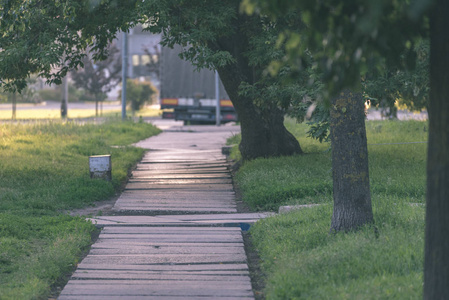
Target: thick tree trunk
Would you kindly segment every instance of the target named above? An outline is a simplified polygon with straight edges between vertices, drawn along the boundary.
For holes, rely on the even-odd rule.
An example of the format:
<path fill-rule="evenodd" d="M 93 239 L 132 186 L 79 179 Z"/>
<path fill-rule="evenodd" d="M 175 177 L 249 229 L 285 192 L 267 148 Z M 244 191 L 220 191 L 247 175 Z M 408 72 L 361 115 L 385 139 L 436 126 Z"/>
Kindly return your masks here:
<path fill-rule="evenodd" d="M 334 207 L 331 226 L 331 232 L 355 230 L 361 226 L 373 222 L 373 217 L 370 193 L 368 161 L 367 145 L 365 125 L 364 106 L 361 93 L 356 93 L 346 90 L 336 97 L 332 99 L 332 104 L 330 116 L 331 128 L 332 161 L 333 177 L 333 189 Z"/>
<path fill-rule="evenodd" d="M 270 99 L 266 99 L 266 104 L 262 107 L 257 107 L 254 103 L 254 99 L 243 96 L 239 94 L 240 85 L 244 82 L 253 84 L 262 78 L 265 66 L 251 66 L 245 54 L 251 46 L 248 43 L 250 35 L 259 33 L 250 31 L 254 30 L 250 19 L 259 17 L 239 14 L 237 10 L 236 14 L 238 17 L 235 22 L 235 32 L 230 36 L 223 36 L 215 43 L 208 45 L 212 49 L 222 51 L 228 51 L 233 57 L 235 62 L 219 68 L 217 70 L 228 95 L 234 106 L 238 115 L 241 126 L 241 130 L 242 140 L 239 147 L 243 160 L 250 160 L 261 157 L 269 157 L 284 156 L 303 153 L 298 141 L 284 126 L 284 116 L 285 112 L 274 104 L 269 104 Z"/>
<path fill-rule="evenodd" d="M 447 299 L 449 294 L 449 72 L 449 40 L 446 32 L 449 27 L 449 2 L 442 0 L 438 0 L 435 4 L 433 13 L 430 18 L 431 25 L 430 76 L 429 134 L 427 170 L 427 188 L 425 246 L 424 282 L 424 299 Z"/>
<path fill-rule="evenodd" d="M 228 66 L 218 70 L 222 82 L 237 112 L 241 125 L 241 131 L 242 139 L 239 147 L 243 160 L 250 160 L 261 157 L 269 157 L 284 156 L 303 153 L 298 141 L 284 126 L 284 111 L 274 105 L 260 109 L 255 105 L 252 99 L 239 95 L 238 89 L 242 81 L 241 79 L 243 72 L 238 73 L 238 69 L 234 66 Z"/>

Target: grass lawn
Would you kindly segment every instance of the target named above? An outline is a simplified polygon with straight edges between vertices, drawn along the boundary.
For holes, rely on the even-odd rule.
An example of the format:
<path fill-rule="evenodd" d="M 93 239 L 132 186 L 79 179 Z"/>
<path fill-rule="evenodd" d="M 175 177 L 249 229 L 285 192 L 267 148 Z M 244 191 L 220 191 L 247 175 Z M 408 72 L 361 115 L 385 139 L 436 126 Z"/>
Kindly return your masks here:
<path fill-rule="evenodd" d="M 268 159 L 258 159 L 244 164 L 236 175 L 235 179 L 243 194 L 243 199 L 255 210 L 276 210 L 281 205 L 319 203 L 323 205 L 300 210 L 259 221 L 250 230 L 254 245 L 261 258 L 261 266 L 265 274 L 266 286 L 264 293 L 267 299 L 422 299 L 422 283 L 424 232 L 425 172 L 426 144 L 389 144 L 427 141 L 427 123 L 416 121 L 368 121 L 367 126 L 371 191 L 375 222 L 378 232 L 368 226 L 355 233 L 329 235 L 332 210 L 332 180 L 329 144 L 320 144 L 305 137 L 306 126 L 288 120 L 287 125 L 299 140 L 306 155 Z"/>
<path fill-rule="evenodd" d="M 16 110 L 16 119 L 20 120 L 35 119 L 61 119 L 61 114 L 59 109 L 31 109 L 20 109 Z M 88 118 L 95 117 L 95 109 L 68 109 L 68 119 L 84 118 Z M 160 109 L 144 108 L 142 110 L 135 112 L 135 117 L 152 117 L 159 116 L 161 113 Z M 104 117 L 121 117 L 121 110 L 117 109 L 118 110 L 104 110 L 101 116 Z M 11 110 L 0 110 L 0 120 L 10 120 L 12 116 Z M 132 114 L 131 110 L 127 111 L 127 116 L 131 116 Z"/>
<path fill-rule="evenodd" d="M 87 249 L 91 242 L 91 235 L 95 230 L 94 226 L 82 218 L 69 216 L 62 211 L 93 205 L 94 201 L 106 200 L 117 193 L 126 180 L 128 171 L 143 156 L 143 150 L 128 145 L 158 133 L 158 129 L 149 124 L 128 122 L 121 122 L 117 119 L 110 119 L 100 125 L 89 124 L 79 125 L 70 122 L 50 121 L 27 124 L 0 124 L 0 299 L 47 299 L 52 288 L 64 283 L 65 277 L 76 265 L 83 251 Z M 88 155 L 112 154 L 112 182 L 89 179 Z"/>

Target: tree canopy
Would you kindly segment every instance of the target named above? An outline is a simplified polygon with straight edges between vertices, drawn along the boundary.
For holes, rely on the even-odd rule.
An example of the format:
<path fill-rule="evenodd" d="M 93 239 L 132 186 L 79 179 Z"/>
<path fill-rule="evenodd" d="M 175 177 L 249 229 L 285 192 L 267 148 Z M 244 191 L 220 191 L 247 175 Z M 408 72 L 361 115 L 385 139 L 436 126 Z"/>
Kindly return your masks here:
<path fill-rule="evenodd" d="M 12 0 L 0 0 L 0 87 L 9 90 L 22 90 L 26 85 L 26 78 L 33 74 L 44 77 L 51 83 L 60 84 L 69 70 L 82 66 L 82 60 L 86 55 L 85 50 L 89 47 L 92 51 L 94 60 L 104 59 L 107 54 L 107 46 L 114 37 L 118 29 L 126 30 L 136 22 L 136 15 L 134 9 L 138 1 L 133 0 L 126 1 L 94 1 L 82 0 L 62 1 L 58 0 L 48 1 L 32 0 L 28 1 Z"/>
<path fill-rule="evenodd" d="M 292 10 L 296 10 L 304 23 L 307 30 L 299 32 L 295 31 L 286 31 L 280 36 L 280 40 L 286 40 L 286 53 L 285 62 L 299 66 L 308 50 L 312 53 L 324 73 L 324 77 L 327 87 L 326 91 L 334 94 L 345 88 L 359 88 L 359 77 L 367 72 L 370 64 L 374 61 L 383 60 L 389 66 L 412 67 L 415 62 L 415 52 L 404 50 L 411 49 L 423 37 L 428 35 L 428 23 L 422 11 L 427 8 L 429 4 L 427 0 L 407 1 L 393 1 L 389 0 L 373 1 L 355 0 L 351 1 L 329 0 L 324 1 L 252 0 L 244 0 L 241 7 L 251 14 L 257 10 L 276 18 Z M 402 54 L 406 55 L 405 59 L 398 59 Z"/>

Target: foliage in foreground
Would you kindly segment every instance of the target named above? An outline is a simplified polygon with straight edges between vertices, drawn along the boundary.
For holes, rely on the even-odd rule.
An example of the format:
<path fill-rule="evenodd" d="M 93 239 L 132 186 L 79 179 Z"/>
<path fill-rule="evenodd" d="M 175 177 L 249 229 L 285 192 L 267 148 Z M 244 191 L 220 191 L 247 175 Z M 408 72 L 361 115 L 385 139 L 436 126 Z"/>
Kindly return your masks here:
<path fill-rule="evenodd" d="M 63 213 L 66 210 L 88 206 L 99 200 L 106 200 L 117 192 L 126 179 L 128 170 L 141 158 L 144 150 L 128 146 L 132 143 L 158 133 L 158 129 L 149 124 L 139 123 L 109 121 L 100 125 L 77 125 L 73 123 L 47 122 L 24 124 L 0 124 L 0 299 L 34 299 L 47 297 L 53 287 L 63 283 L 66 274 L 75 267 L 81 254 L 90 244 L 94 226 L 82 218 L 69 216 Z M 89 179 L 88 155 L 112 154 L 113 182 Z"/>
<path fill-rule="evenodd" d="M 276 210 L 280 205 L 318 203 L 324 205 L 300 210 L 259 221 L 251 229 L 252 241 L 261 258 L 262 269 L 266 275 L 266 299 L 419 299 L 422 294 L 422 284 L 424 231 L 425 168 L 426 144 L 390 144 L 426 141 L 428 124 L 424 122 L 410 121 L 367 121 L 370 169 L 370 181 L 376 230 L 369 226 L 355 233 L 329 235 L 332 211 L 330 156 L 326 145 L 312 145 L 304 156 L 254 160 L 243 165 L 235 178 L 243 193 L 243 198 L 254 208 Z M 306 126 L 289 123 L 290 130 L 300 139 L 305 138 Z"/>

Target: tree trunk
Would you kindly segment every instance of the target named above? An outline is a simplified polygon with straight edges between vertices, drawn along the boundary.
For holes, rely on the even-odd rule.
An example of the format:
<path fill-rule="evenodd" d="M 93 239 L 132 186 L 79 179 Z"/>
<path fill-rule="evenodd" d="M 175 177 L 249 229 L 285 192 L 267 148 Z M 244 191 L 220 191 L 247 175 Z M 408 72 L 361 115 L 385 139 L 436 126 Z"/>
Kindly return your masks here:
<path fill-rule="evenodd" d="M 98 104 L 99 100 L 98 99 L 98 95 L 95 95 L 95 116 L 98 117 Z"/>
<path fill-rule="evenodd" d="M 241 125 L 241 131 L 242 139 L 239 148 L 244 161 L 262 157 L 271 157 L 284 156 L 303 153 L 298 141 L 284 126 L 284 111 L 274 105 L 261 109 L 257 107 L 252 99 L 239 95 L 238 90 L 242 80 L 240 80 L 242 74 L 233 64 L 218 70 L 222 82 L 231 100 L 238 115 Z"/>
<path fill-rule="evenodd" d="M 14 93 L 16 92 L 12 93 L 12 120 L 16 120 L 16 108 L 17 104 L 16 97 L 16 93 Z"/>
<path fill-rule="evenodd" d="M 430 58 L 430 93 L 429 116 L 429 131 L 427 173 L 426 226 L 424 276 L 424 299 L 447 299 L 449 292 L 449 75 L 448 71 L 449 67 L 449 40 L 447 36 L 447 30 L 449 26 L 449 2 L 442 0 L 437 0 L 430 18 L 430 39 L 431 43 Z"/>
<path fill-rule="evenodd" d="M 251 46 L 248 43 L 251 35 L 260 33 L 250 31 L 255 29 L 250 25 L 253 18 L 259 18 L 256 16 L 248 16 L 237 13 L 238 17 L 234 23 L 235 31 L 231 36 L 223 36 L 214 43 L 210 43 L 209 47 L 214 50 L 225 51 L 231 53 L 235 62 L 218 68 L 218 72 L 225 89 L 231 100 L 238 115 L 241 126 L 241 131 L 242 139 L 239 147 L 243 160 L 250 160 L 261 157 L 269 157 L 284 156 L 303 153 L 298 141 L 284 126 L 284 119 L 285 111 L 273 104 L 269 104 L 270 99 L 265 99 L 267 100 L 263 107 L 259 107 L 254 104 L 254 99 L 240 95 L 239 92 L 240 85 L 244 82 L 253 84 L 262 78 L 266 66 L 251 66 L 245 54 Z"/>
<path fill-rule="evenodd" d="M 261 157 L 269 157 L 286 156 L 296 154 L 301 154 L 302 150 L 297 139 L 284 127 L 284 112 L 280 109 L 276 107 L 272 107 L 264 112 L 258 111 L 253 104 L 249 104 L 250 100 L 245 100 L 243 104 L 239 103 L 235 104 L 236 110 L 241 121 L 241 130 L 242 140 L 239 146 L 240 151 L 244 160 L 249 160 Z"/>
<path fill-rule="evenodd" d="M 364 104 L 361 93 L 352 93 L 351 91 L 345 90 L 331 101 L 330 123 L 332 154 L 333 186 L 333 191 L 334 207 L 331 226 L 331 232 L 355 230 L 361 226 L 369 223 L 373 223 L 373 217 L 370 194 L 368 160 L 367 145 L 365 125 Z"/>

